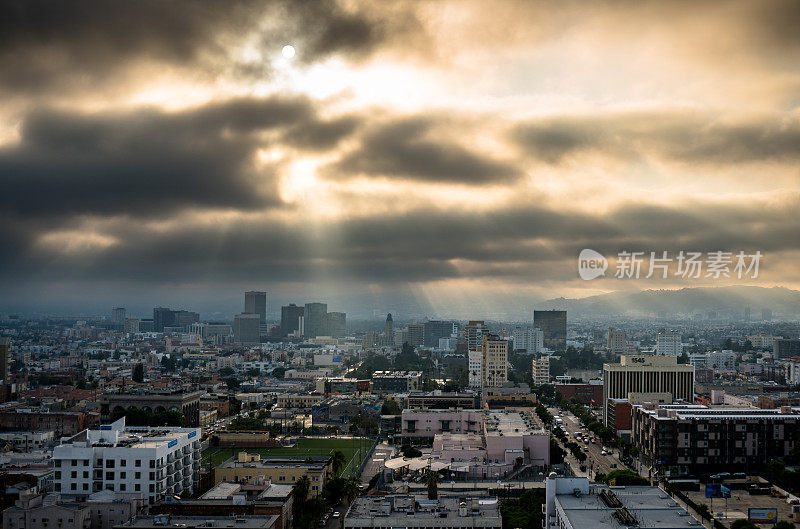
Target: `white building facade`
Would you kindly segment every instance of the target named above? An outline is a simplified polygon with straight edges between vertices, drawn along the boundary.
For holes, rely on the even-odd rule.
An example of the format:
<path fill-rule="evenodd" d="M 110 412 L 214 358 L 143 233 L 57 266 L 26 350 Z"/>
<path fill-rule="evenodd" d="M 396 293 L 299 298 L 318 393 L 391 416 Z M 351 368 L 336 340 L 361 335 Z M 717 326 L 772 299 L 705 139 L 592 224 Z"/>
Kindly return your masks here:
<path fill-rule="evenodd" d="M 74 436 L 63 440 L 53 451 L 55 492 L 67 498 L 83 502 L 92 493 L 104 490 L 126 493 L 142 492 L 150 505 L 170 496 L 194 494 L 198 489 L 200 462 L 200 428 L 160 427 L 126 427 L 124 417 L 113 423 L 101 426 L 99 430 L 85 430 Z"/>

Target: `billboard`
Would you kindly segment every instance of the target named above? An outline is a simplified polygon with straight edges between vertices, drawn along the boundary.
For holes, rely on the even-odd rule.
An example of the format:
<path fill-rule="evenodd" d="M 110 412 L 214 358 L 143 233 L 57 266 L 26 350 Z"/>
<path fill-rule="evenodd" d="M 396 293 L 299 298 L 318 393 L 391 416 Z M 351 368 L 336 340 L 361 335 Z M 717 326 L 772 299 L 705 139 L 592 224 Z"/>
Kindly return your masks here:
<path fill-rule="evenodd" d="M 778 518 L 777 508 L 748 508 L 748 520 L 754 523 L 775 524 Z"/>
<path fill-rule="evenodd" d="M 722 484 L 718 483 L 706 483 L 705 496 L 706 498 L 719 497 L 730 497 L 731 492 L 730 488 Z"/>

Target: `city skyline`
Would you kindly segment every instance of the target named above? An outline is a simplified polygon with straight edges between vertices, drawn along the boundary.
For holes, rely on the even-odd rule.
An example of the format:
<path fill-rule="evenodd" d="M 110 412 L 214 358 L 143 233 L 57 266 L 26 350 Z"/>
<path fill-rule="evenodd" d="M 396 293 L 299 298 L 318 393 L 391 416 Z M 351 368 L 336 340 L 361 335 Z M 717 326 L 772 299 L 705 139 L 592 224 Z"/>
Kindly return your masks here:
<path fill-rule="evenodd" d="M 270 312 L 285 301 L 322 299 L 348 314 L 375 310 L 459 317 L 480 305 L 480 317 L 532 311 L 541 300 L 585 297 L 606 292 L 736 285 L 800 288 L 797 162 L 800 142 L 798 9 L 792 2 L 699 2 L 692 5 L 624 2 L 599 5 L 539 2 L 387 2 L 237 3 L 142 4 L 136 8 L 87 1 L 67 6 L 9 2 L 1 7 L 0 133 L 0 311 L 106 313 L 113 306 L 182 306 L 231 314 L 253 284 L 269 293 Z M 762 252 L 759 277 L 616 279 L 614 256 L 624 252 Z M 587 248 L 610 258 L 610 273 L 587 282 L 579 277 L 577 258 Z"/>

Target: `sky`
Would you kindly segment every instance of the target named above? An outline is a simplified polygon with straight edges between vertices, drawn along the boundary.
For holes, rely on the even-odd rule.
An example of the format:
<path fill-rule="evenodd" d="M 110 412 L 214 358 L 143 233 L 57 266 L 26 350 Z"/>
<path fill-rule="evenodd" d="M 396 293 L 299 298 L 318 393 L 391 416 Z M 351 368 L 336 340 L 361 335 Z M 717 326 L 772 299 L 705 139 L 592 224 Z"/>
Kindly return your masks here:
<path fill-rule="evenodd" d="M 267 290 L 270 313 L 289 301 L 328 300 L 330 308 L 363 315 L 388 311 L 464 317 L 529 311 L 541 300 L 627 290 L 736 285 L 800 287 L 800 11 L 795 1 L 415 1 L 129 2 L 8 0 L 0 8 L 0 311 L 105 312 L 111 306 L 192 308 L 217 317 L 239 311 L 245 289 Z M 616 277 L 621 252 L 667 253 L 761 253 L 757 277 L 738 277 L 731 264 L 728 276 L 683 277 L 672 267 L 665 277 Z M 588 247 L 609 258 L 605 276 L 585 281 L 578 274 L 578 254 Z"/>

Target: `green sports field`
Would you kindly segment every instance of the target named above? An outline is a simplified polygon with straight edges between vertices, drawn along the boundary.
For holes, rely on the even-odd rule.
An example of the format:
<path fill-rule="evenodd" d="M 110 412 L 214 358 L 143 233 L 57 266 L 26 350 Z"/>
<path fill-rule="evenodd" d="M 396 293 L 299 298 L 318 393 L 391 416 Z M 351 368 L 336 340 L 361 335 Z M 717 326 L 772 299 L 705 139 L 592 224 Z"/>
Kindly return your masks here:
<path fill-rule="evenodd" d="M 341 471 L 341 475 L 347 476 L 359 467 L 364 458 L 368 457 L 370 448 L 374 440 L 363 438 L 346 439 L 332 438 L 300 438 L 294 446 L 270 448 L 225 448 L 211 447 L 203 451 L 201 463 L 205 466 L 210 461 L 213 468 L 240 452 L 257 453 L 263 456 L 287 456 L 298 457 L 327 456 L 332 454 L 337 450 L 342 452 L 347 462 Z"/>

